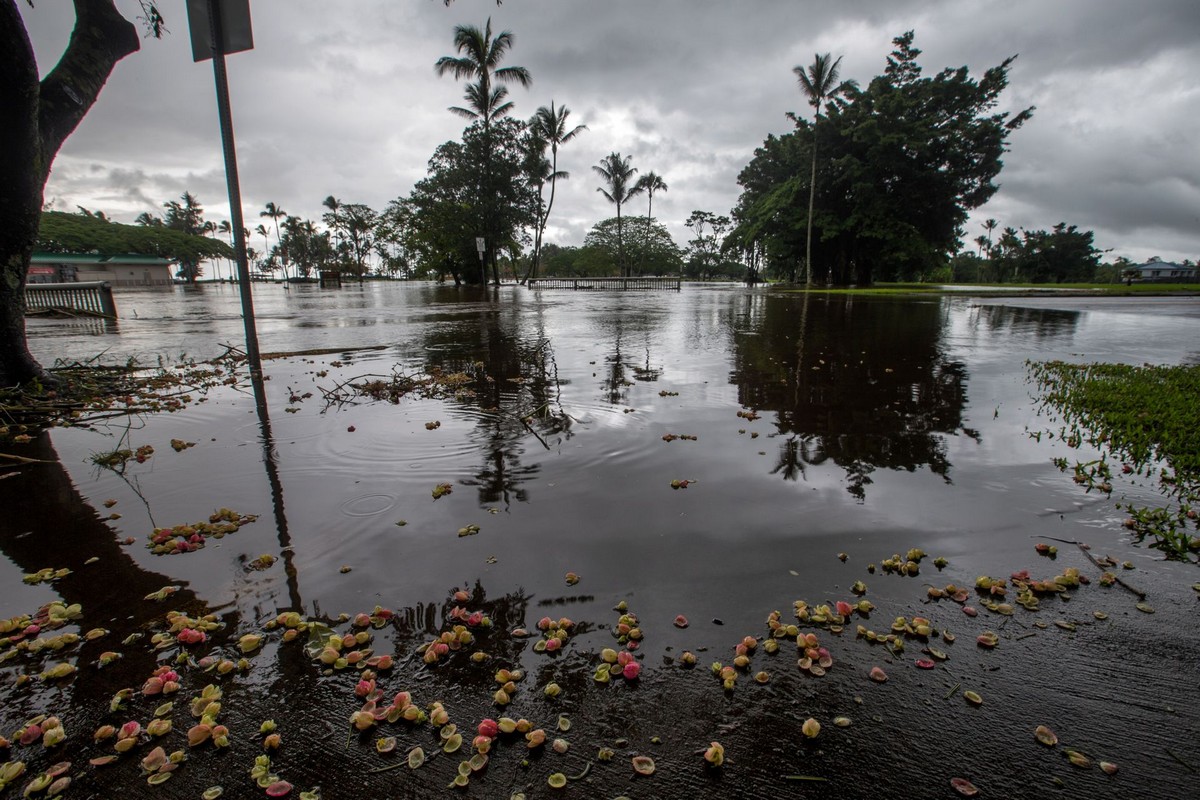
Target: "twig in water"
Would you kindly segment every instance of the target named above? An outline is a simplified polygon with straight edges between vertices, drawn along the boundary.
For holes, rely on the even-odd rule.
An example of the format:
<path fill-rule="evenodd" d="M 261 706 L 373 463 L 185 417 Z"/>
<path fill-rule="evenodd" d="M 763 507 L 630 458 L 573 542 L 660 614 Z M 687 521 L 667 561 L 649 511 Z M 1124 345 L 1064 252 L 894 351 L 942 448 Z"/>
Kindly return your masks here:
<path fill-rule="evenodd" d="M 1099 569 L 1103 572 L 1107 571 L 1103 565 L 1093 556 L 1091 555 L 1089 546 L 1081 542 L 1073 540 L 1068 540 L 1054 537 L 1042 536 L 1042 538 L 1063 543 L 1072 544 L 1076 545 L 1085 556 Z M 1116 583 L 1137 596 L 1141 600 L 1145 599 L 1146 593 L 1130 585 L 1120 578 L 1113 574 Z"/>

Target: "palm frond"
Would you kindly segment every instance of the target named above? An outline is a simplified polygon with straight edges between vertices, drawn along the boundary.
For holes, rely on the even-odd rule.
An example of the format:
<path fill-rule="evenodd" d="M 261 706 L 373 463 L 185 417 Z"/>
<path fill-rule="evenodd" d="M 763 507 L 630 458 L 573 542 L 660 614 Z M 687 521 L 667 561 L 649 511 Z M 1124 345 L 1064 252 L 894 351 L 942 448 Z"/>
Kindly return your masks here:
<path fill-rule="evenodd" d="M 528 88 L 532 82 L 532 78 L 531 74 L 527 68 L 519 66 L 511 66 L 498 69 L 493 72 L 493 76 L 499 81 L 507 83 L 512 82 L 520 83 L 523 87 Z"/>

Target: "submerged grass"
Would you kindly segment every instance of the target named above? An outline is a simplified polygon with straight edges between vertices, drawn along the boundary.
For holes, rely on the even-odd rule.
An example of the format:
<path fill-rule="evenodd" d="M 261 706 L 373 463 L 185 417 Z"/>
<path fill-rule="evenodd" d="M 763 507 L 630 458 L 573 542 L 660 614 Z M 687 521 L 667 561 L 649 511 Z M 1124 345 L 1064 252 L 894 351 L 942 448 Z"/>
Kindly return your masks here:
<path fill-rule="evenodd" d="M 1091 445 L 1122 464 L 1122 473 L 1152 476 L 1156 469 L 1160 488 L 1169 499 L 1168 505 L 1156 508 L 1125 506 L 1131 517 L 1126 524 L 1140 540 L 1150 536 L 1154 546 L 1172 558 L 1195 561 L 1200 548 L 1200 538 L 1188 533 L 1198 528 L 1196 504 L 1200 501 L 1200 409 L 1195 401 L 1200 395 L 1200 365 L 1171 366 L 1112 364 L 1076 364 L 1056 361 L 1026 364 L 1044 406 L 1055 410 L 1063 424 L 1058 436 L 1070 446 Z M 1094 480 L 1079 480 L 1079 475 L 1112 477 L 1105 463 L 1099 471 L 1088 463 L 1076 466 L 1076 481 L 1094 487 Z M 1111 484 L 1106 482 L 1099 485 L 1111 492 Z M 1066 460 L 1055 461 L 1065 470 Z"/>

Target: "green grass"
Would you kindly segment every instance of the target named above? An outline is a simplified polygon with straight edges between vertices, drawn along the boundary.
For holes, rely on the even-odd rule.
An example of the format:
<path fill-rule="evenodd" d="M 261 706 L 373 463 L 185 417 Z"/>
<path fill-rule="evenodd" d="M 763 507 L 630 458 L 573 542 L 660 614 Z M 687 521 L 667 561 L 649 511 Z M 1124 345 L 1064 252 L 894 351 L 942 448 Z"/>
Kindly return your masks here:
<path fill-rule="evenodd" d="M 1073 364 L 1055 361 L 1028 364 L 1031 380 L 1036 385 L 1041 403 L 1063 423 L 1056 435 L 1070 447 L 1080 447 L 1086 443 L 1122 465 L 1122 473 L 1157 478 L 1160 490 L 1168 497 L 1168 505 L 1158 508 L 1124 507 L 1132 516 L 1126 524 L 1140 540 L 1150 537 L 1153 545 L 1174 558 L 1193 561 L 1200 550 L 1200 539 L 1188 533 L 1200 527 L 1198 508 L 1200 493 L 1200 365 L 1168 366 L 1113 364 Z M 1085 469 L 1090 464 L 1076 465 L 1076 481 L 1094 487 L 1093 474 Z M 1105 480 L 1110 475 L 1106 464 L 1101 465 Z M 1060 459 L 1060 469 L 1066 469 L 1066 459 Z"/>
<path fill-rule="evenodd" d="M 1067 294 L 1077 294 L 1113 296 L 1162 296 L 1176 294 L 1200 294 L 1200 283 L 1157 283 L 1133 284 L 1065 283 L 1060 284 L 1006 283 L 952 284 L 955 288 L 949 289 L 942 284 L 932 283 L 886 283 L 880 282 L 868 287 L 826 287 L 822 285 L 814 285 L 811 290 L 802 285 L 792 285 L 780 283 L 770 285 L 773 291 L 790 292 L 810 291 L 815 294 L 846 295 L 889 295 L 896 296 L 917 294 L 926 295 L 967 295 L 1020 296 L 1024 294 L 1043 294 L 1050 290 Z"/>

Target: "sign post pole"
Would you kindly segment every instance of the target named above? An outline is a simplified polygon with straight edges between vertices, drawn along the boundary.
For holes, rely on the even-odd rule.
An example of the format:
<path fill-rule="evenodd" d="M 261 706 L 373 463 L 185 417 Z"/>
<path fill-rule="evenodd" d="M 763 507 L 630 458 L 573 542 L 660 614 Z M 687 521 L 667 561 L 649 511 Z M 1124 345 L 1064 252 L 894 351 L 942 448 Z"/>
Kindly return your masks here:
<path fill-rule="evenodd" d="M 225 53 L 252 49 L 248 0 L 188 0 L 188 10 L 191 29 L 194 61 L 213 59 L 219 120 L 225 165 L 239 286 L 249 365 L 252 378 L 262 379 L 261 358 L 256 329 L 248 261 L 246 251 L 245 232 L 225 59 Z M 255 400 L 265 403 L 259 392 Z"/>

